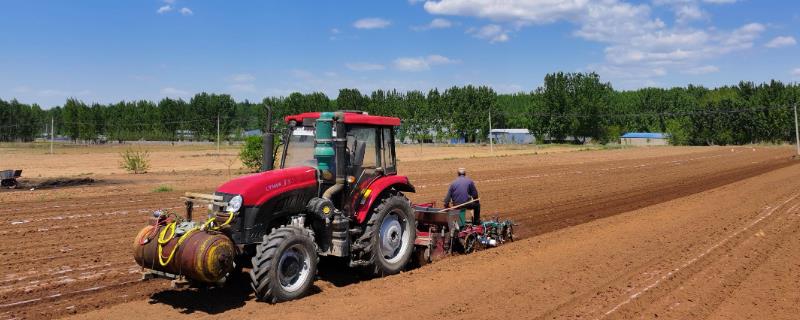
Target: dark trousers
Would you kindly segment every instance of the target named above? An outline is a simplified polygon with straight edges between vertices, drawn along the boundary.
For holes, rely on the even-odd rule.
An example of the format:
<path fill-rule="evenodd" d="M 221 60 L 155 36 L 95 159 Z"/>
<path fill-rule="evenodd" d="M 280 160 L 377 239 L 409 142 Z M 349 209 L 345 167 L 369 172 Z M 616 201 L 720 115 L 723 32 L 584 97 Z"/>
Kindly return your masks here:
<path fill-rule="evenodd" d="M 461 208 L 468 209 L 472 209 L 473 211 L 473 220 L 472 224 L 475 225 L 479 224 L 481 222 L 480 217 L 480 205 L 479 201 L 475 201 L 475 202 L 462 206 Z"/>

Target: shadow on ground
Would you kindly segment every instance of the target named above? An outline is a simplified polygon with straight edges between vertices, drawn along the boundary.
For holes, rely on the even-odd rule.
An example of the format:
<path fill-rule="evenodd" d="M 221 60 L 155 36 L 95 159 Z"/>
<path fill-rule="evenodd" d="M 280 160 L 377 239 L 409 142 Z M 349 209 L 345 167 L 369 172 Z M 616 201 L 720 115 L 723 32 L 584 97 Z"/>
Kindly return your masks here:
<path fill-rule="evenodd" d="M 247 301 L 254 299 L 247 272 L 246 271 L 231 280 L 223 288 L 206 287 L 164 290 L 151 295 L 149 304 L 164 304 L 168 305 L 184 314 L 191 314 L 198 312 L 209 314 L 217 314 L 244 306 Z M 375 278 L 363 270 L 349 267 L 348 260 L 344 259 L 322 257 L 318 267 L 317 281 L 327 282 L 336 287 L 342 287 Z M 321 288 L 315 285 L 311 289 L 308 295 L 314 295 L 323 292 Z"/>
<path fill-rule="evenodd" d="M 194 288 L 165 290 L 151 295 L 149 304 L 165 304 L 171 306 L 184 314 L 192 314 L 198 311 L 209 314 L 216 314 L 244 306 L 246 301 L 252 299 L 252 291 L 246 277 L 246 273 L 233 279 L 225 286 L 221 288 L 206 287 Z"/>

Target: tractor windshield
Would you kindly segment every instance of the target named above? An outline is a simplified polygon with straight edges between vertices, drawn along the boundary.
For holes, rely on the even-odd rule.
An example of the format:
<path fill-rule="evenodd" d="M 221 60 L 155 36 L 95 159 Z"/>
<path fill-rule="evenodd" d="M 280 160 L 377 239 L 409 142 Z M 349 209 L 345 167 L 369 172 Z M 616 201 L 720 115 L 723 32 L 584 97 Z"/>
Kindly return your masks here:
<path fill-rule="evenodd" d="M 290 134 L 283 158 L 282 168 L 285 168 L 301 166 L 316 166 L 316 160 L 314 157 L 314 127 L 303 127 L 301 126 L 293 128 Z"/>

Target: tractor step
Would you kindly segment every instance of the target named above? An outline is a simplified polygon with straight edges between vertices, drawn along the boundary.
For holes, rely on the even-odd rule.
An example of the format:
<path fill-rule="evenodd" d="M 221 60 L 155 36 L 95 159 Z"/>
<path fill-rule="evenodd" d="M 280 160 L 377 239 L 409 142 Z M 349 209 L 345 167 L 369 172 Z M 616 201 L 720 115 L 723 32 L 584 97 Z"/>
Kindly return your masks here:
<path fill-rule="evenodd" d="M 368 262 L 370 261 L 360 260 L 351 260 L 349 264 L 349 267 L 353 268 L 360 267 L 366 267 L 372 265 Z"/>

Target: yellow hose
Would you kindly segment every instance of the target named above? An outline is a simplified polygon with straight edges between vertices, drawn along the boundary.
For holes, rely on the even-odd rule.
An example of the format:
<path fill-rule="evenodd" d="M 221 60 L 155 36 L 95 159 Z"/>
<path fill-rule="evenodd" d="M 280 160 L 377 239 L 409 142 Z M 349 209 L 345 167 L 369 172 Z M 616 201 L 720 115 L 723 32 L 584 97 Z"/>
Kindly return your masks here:
<path fill-rule="evenodd" d="M 235 215 L 233 212 L 229 212 L 229 216 L 225 222 L 218 226 L 211 226 L 213 222 L 216 218 L 214 217 L 210 218 L 200 226 L 189 230 L 180 237 L 168 256 L 165 261 L 163 257 L 163 245 L 167 243 L 173 239 L 175 235 L 175 230 L 177 225 L 177 221 L 174 221 L 164 227 L 159 234 L 158 243 L 158 254 L 160 266 L 165 266 L 170 263 L 177 249 L 188 236 L 192 233 L 199 230 L 217 230 L 224 226 L 229 225 Z M 170 233 L 169 237 L 166 237 L 168 230 Z"/>
<path fill-rule="evenodd" d="M 220 228 L 224 226 L 229 225 L 235 215 L 234 212 L 228 212 L 229 216 L 223 224 L 216 228 Z"/>
<path fill-rule="evenodd" d="M 159 241 L 158 250 L 159 262 L 163 267 L 170 263 L 174 255 L 178 248 L 187 237 L 193 232 L 199 230 L 195 228 L 188 231 L 180 237 L 167 258 L 164 262 L 163 253 L 163 246 Z"/>

